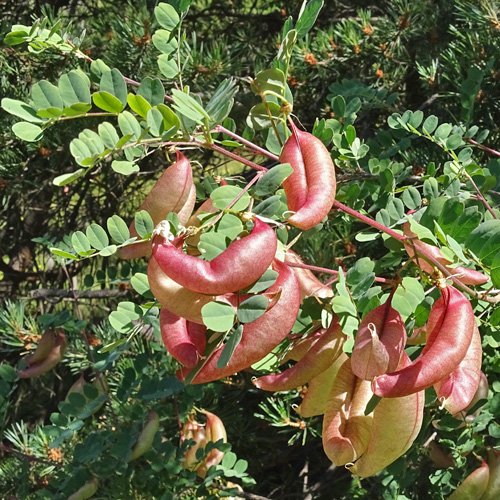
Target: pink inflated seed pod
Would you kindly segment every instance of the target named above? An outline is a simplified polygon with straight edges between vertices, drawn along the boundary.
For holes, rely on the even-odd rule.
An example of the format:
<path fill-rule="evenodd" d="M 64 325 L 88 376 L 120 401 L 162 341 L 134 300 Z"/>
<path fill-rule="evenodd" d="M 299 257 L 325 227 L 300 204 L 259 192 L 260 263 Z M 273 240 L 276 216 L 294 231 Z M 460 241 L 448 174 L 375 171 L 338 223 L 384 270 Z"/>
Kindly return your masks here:
<path fill-rule="evenodd" d="M 399 312 L 394 309 L 391 305 L 393 293 L 392 292 L 386 302 L 369 312 L 363 319 L 356 334 L 354 347 L 352 352 L 351 361 L 353 373 L 360 378 L 366 380 L 371 380 L 376 376 L 396 370 L 400 361 L 407 340 L 407 336 L 404 322 Z"/>
<path fill-rule="evenodd" d="M 459 364 L 464 358 L 471 343 L 475 322 L 474 314 L 469 300 L 459 291 L 453 287 L 447 286 L 441 290 L 442 296 L 433 307 L 429 316 L 428 327 L 429 334 L 427 342 L 422 352 L 415 362 L 403 369 L 376 377 L 372 384 L 374 393 L 382 397 L 402 397 L 422 390 L 438 382 L 448 376 Z"/>
<path fill-rule="evenodd" d="M 465 409 L 471 402 L 478 389 L 481 377 L 482 352 L 481 337 L 477 326 L 475 323 L 471 343 L 464 358 L 453 372 L 442 380 L 434 384 L 434 388 L 439 399 L 448 412 L 455 414 Z"/>
<path fill-rule="evenodd" d="M 194 377 L 192 384 L 204 383 L 226 377 L 247 368 L 264 357 L 286 338 L 294 323 L 300 306 L 300 290 L 294 274 L 285 264 L 275 259 L 273 263 L 273 269 L 279 273 L 277 280 L 268 290 L 269 294 L 281 291 L 279 298 L 272 308 L 267 310 L 261 317 L 250 323 L 244 325 L 241 341 L 236 347 L 228 365 L 221 369 L 217 369 L 217 362 L 223 350 L 223 346 L 219 347 L 210 357 L 199 373 Z M 190 370 L 184 369 L 178 372 L 179 379 L 184 380 Z"/>
<path fill-rule="evenodd" d="M 206 344 L 206 328 L 202 325 L 190 322 L 183 318 L 174 314 L 167 310 L 162 308 L 160 315 L 160 329 L 163 342 L 168 352 L 178 361 L 187 368 L 193 368 L 201 358 Z"/>
<path fill-rule="evenodd" d="M 289 163 L 295 171 L 282 183 L 286 195 L 289 210 L 295 212 L 287 219 L 289 223 L 303 230 L 316 226 L 330 211 L 335 200 L 336 186 L 335 168 L 329 152 L 320 140 L 310 133 L 300 131 L 291 121 L 292 134 L 287 140 L 283 147 L 280 157 L 280 163 Z"/>
<path fill-rule="evenodd" d="M 151 291 L 162 307 L 179 316 L 183 317 L 192 322 L 203 324 L 201 310 L 204 305 L 215 300 L 217 296 L 201 294 L 188 289 L 180 285 L 166 275 L 157 263 L 156 259 L 152 255 L 148 262 L 148 280 Z"/>
<path fill-rule="evenodd" d="M 232 242 L 226 250 L 210 261 L 205 261 L 196 257 L 186 254 L 172 242 L 162 236 L 158 235 L 154 238 L 152 255 L 165 274 L 180 285 L 195 292 L 212 295 L 221 295 L 239 290 L 254 283 L 267 269 L 273 260 L 277 249 L 277 238 L 271 227 L 255 217 L 253 231 L 247 236 Z"/>

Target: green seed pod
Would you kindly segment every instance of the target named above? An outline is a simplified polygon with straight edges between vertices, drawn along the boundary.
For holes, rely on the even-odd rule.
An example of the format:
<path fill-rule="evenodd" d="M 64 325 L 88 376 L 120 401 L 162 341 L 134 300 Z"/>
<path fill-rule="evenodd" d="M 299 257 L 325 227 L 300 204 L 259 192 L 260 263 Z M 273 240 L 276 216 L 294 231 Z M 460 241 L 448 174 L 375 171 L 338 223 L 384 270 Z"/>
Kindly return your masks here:
<path fill-rule="evenodd" d="M 132 449 L 132 451 L 129 462 L 135 460 L 141 456 L 147 451 L 151 448 L 155 436 L 159 428 L 159 416 L 154 410 L 149 410 L 147 419 L 142 431 L 140 433 L 136 443 Z"/>
<path fill-rule="evenodd" d="M 87 500 L 91 498 L 97 491 L 99 483 L 98 484 L 98 479 L 94 477 L 83 485 L 81 488 L 71 495 L 69 496 L 67 500 Z"/>

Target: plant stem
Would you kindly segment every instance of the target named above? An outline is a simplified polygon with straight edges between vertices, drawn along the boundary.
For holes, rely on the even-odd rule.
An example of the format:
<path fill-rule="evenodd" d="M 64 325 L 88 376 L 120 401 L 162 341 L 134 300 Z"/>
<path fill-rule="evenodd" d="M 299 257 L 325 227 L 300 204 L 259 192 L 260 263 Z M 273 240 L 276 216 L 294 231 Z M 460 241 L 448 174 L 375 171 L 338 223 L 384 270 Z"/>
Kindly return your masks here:
<path fill-rule="evenodd" d="M 492 208 L 484 197 L 480 190 L 473 180 L 469 173 L 465 171 L 465 169 L 464 168 L 463 172 L 476 191 L 478 200 L 482 202 L 485 207 L 490 213 L 494 219 L 498 219 L 498 217 Z"/>
<path fill-rule="evenodd" d="M 290 267 L 294 267 L 306 269 L 313 271 L 327 273 L 327 274 L 338 275 L 340 272 L 332 269 L 315 266 L 302 263 L 294 262 L 285 262 Z M 380 277 L 375 277 L 376 282 L 392 284 L 394 280 Z M 345 275 L 348 273 L 344 272 L 342 273 Z"/>
<path fill-rule="evenodd" d="M 477 142 L 470 138 L 464 139 L 471 144 L 472 144 L 489 153 L 498 156 L 500 156 L 500 152 L 498 151 L 485 146 Z"/>
<path fill-rule="evenodd" d="M 274 160 L 279 161 L 279 157 L 268 151 L 247 140 L 233 132 L 232 132 L 221 125 L 217 125 L 212 132 L 214 133 L 221 132 L 237 140 L 243 144 L 247 146 L 256 152 L 266 156 Z"/>
<path fill-rule="evenodd" d="M 369 225 L 387 234 L 401 242 L 403 242 L 409 239 L 405 236 L 401 235 L 381 224 L 377 222 L 371 218 L 364 215 L 348 207 L 337 201 L 334 201 L 332 208 L 335 208 L 348 214 Z"/>
<path fill-rule="evenodd" d="M 225 149 L 215 144 L 209 144 L 205 143 L 201 145 L 209 149 L 211 149 L 227 156 L 256 170 L 264 172 L 268 171 L 268 169 L 255 163 Z"/>

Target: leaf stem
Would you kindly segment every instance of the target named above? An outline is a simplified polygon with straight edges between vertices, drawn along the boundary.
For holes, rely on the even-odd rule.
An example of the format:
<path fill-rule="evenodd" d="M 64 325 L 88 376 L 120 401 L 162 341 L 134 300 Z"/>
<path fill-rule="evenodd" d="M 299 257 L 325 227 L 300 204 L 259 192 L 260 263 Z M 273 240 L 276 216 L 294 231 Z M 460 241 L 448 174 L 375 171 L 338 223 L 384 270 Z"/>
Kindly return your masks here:
<path fill-rule="evenodd" d="M 379 223 L 373 219 L 362 214 L 348 207 L 335 200 L 332 207 L 344 212 L 373 227 L 387 234 L 401 242 L 405 242 L 408 238 L 405 236 L 399 234 L 384 225 Z"/>
<path fill-rule="evenodd" d="M 483 145 L 474 140 L 470 138 L 466 138 L 465 140 L 471 144 L 491 154 L 498 156 L 500 156 L 500 152 L 498 151 Z"/>

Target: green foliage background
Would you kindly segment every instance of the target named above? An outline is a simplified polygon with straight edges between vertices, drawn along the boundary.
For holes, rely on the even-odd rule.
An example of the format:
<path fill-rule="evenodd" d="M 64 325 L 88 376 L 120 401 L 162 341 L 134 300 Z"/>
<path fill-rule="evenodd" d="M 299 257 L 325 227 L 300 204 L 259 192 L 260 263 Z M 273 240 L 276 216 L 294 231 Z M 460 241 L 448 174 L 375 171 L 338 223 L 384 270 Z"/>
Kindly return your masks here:
<path fill-rule="evenodd" d="M 145 262 L 130 264 L 111 259 L 92 259 L 63 266 L 48 250 L 70 233 L 118 214 L 128 221 L 169 160 L 161 150 L 140 160 L 141 175 L 120 176 L 107 167 L 64 188 L 53 186 L 51 179 L 76 168 L 68 144 L 83 127 L 75 121 L 49 129 L 41 143 L 20 141 L 10 130 L 17 119 L 3 112 L 0 116 L 0 196 L 3 216 L 0 223 L 1 271 L 0 293 L 5 301 L 0 316 L 2 442 L 8 449 L 0 450 L 0 494 L 22 498 L 65 498 L 93 474 L 103 475 L 99 498 L 215 498 L 223 494 L 180 468 L 178 417 L 184 417 L 195 406 L 216 412 L 226 425 L 233 453 L 248 461 L 248 472 L 255 484 L 228 462 L 222 477 L 225 485 L 239 474 L 245 489 L 268 498 L 385 498 L 444 498 L 477 464 L 477 452 L 467 455 L 475 446 L 496 445 L 500 432 L 496 419 L 500 416 L 499 319 L 488 309 L 484 320 L 485 366 L 493 396 L 473 426 L 463 430 L 446 418 L 439 436 L 443 448 L 454 455 L 456 468 L 435 468 L 424 445 L 433 431 L 429 421 L 444 415 L 433 405 L 426 411 L 424 430 L 409 454 L 375 478 L 360 482 L 347 471 L 334 468 L 321 451 L 321 419 L 308 420 L 304 428 L 290 406 L 301 401 L 297 391 L 269 397 L 253 388 L 249 374 L 239 375 L 227 383 L 182 389 L 175 380 L 175 364 L 158 341 L 158 320 L 145 311 L 145 325 L 131 341 L 106 354 L 85 346 L 82 335 L 84 327 L 90 341 L 108 345 L 123 338 L 106 320 L 120 300 L 137 300 L 130 277 L 145 270 Z M 417 177 L 448 161 L 448 153 L 434 143 L 386 124 L 391 114 L 420 110 L 444 123 L 480 128 L 475 140 L 495 147 L 499 138 L 500 26 L 497 1 L 393 0 L 383 1 L 326 2 L 314 27 L 297 45 L 292 55 L 288 83 L 294 95 L 294 110 L 305 129 L 312 130 L 317 119 L 339 118 L 339 95 L 348 103 L 359 97 L 360 107 L 354 112 L 356 135 L 371 147 L 371 155 L 388 158 L 401 165 L 391 175 L 396 187 L 412 184 L 431 201 L 432 189 Z M 280 43 L 283 25 L 289 14 L 297 18 L 301 1 L 194 1 L 183 24 L 187 34 L 183 80 L 206 102 L 224 78 L 235 76 L 241 88 L 231 115 L 241 133 L 248 113 L 257 100 L 245 81 L 270 65 Z M 31 24 L 31 17 L 47 16 L 52 23 L 61 18 L 75 37 L 86 31 L 81 50 L 140 82 L 145 76 L 161 77 L 151 36 L 158 26 L 153 14 L 156 1 L 26 1 L 0 7 L 2 39 L 14 24 Z M 404 257 L 396 244 L 388 249 L 381 239 L 369 241 L 357 237 L 364 226 L 338 214 L 320 232 L 300 241 L 298 248 L 305 259 L 319 266 L 351 268 L 357 258 L 369 257 L 375 264 L 374 273 L 395 269 Z M 54 82 L 61 74 L 86 65 L 85 61 L 49 50 L 35 55 L 20 47 L 1 46 L 0 55 L 0 95 L 26 101 L 31 86 L 42 78 Z M 49 448 L 50 422 L 63 429 L 85 405 L 59 406 L 80 370 L 89 375 L 107 370 L 110 386 L 118 401 L 85 421 L 74 438 L 69 431 L 56 447 L 61 457 Z M 29 343 L 48 326 L 62 325 L 70 338 L 70 350 L 56 373 L 28 382 L 16 380 L 13 369 Z M 339 181 L 343 202 L 374 215 L 387 205 L 370 197 L 380 185 L 379 168 L 366 159 L 343 160 Z M 162 417 L 163 440 L 158 436 L 146 462 L 129 464 L 125 457 L 151 407 Z M 499 203 L 500 164 L 495 156 L 476 150 L 476 161 L 484 169 L 474 178 L 493 207 Z M 189 159 L 201 171 L 221 175 L 242 174 L 241 167 L 209 151 L 192 150 Z M 76 309 L 67 278 L 77 290 L 103 291 L 99 298 L 81 298 Z M 33 295 L 36 289 L 60 290 L 66 299 L 48 294 Z M 96 127 L 99 121 L 85 121 L 85 127 Z M 398 174 L 405 170 L 407 177 L 398 184 Z"/>

